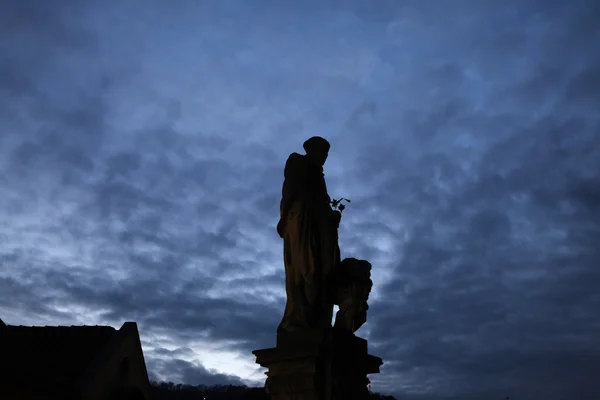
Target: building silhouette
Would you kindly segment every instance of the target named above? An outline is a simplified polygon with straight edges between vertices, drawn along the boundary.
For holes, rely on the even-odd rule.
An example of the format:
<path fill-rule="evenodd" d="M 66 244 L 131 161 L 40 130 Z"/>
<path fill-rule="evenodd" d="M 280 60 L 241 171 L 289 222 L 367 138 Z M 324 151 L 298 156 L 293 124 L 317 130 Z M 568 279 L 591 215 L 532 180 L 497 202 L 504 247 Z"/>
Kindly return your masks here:
<path fill-rule="evenodd" d="M 7 325 L 0 319 L 0 399 L 21 400 L 48 400 L 53 399 L 88 400 L 150 400 L 150 386 L 136 322 L 125 322 L 119 330 L 108 326 L 17 326 Z"/>

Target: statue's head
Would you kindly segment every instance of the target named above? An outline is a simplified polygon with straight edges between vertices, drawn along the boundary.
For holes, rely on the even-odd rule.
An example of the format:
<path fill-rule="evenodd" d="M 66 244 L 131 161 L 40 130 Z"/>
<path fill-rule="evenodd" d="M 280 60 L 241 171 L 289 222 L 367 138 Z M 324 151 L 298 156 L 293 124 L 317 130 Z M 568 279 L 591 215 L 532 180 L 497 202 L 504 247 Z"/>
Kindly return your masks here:
<path fill-rule="evenodd" d="M 304 142 L 303 146 L 305 150 L 308 157 L 320 166 L 324 165 L 327 159 L 330 147 L 330 143 L 325 139 L 318 136 L 314 136 Z"/>

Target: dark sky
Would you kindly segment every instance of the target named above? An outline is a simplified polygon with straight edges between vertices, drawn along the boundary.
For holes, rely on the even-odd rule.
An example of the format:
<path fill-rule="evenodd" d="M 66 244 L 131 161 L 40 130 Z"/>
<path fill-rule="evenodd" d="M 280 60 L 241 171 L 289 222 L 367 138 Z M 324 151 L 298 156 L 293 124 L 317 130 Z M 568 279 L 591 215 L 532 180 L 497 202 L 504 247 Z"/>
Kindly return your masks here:
<path fill-rule="evenodd" d="M 198 384 L 238 382 L 260 384 L 264 378 L 250 350 L 272 346 L 285 301 L 281 241 L 275 231 L 285 159 L 310 136 L 322 135 L 333 144 L 325 172 L 331 195 L 351 198 L 340 231 L 342 256 L 369 259 L 374 267 L 374 285 L 368 322 L 357 334 L 369 339 L 370 352 L 386 359 L 380 375 L 373 378 L 373 389 L 408 400 L 477 399 L 600 399 L 600 182 L 600 1 L 555 0 L 349 0 L 345 1 L 203 0 L 2 0 L 0 6 L 0 318 L 11 325 L 106 324 L 118 327 L 128 319 L 138 322 L 151 378 Z"/>

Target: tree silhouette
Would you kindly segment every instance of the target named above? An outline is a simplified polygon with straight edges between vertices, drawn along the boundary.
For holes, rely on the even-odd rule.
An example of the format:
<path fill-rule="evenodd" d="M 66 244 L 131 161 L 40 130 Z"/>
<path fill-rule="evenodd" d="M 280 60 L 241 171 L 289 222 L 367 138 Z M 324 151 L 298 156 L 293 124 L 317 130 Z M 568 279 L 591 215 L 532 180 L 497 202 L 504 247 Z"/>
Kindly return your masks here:
<path fill-rule="evenodd" d="M 263 387 L 250 387 L 238 385 L 212 385 L 214 386 L 200 385 L 195 386 L 184 384 L 175 384 L 172 382 L 161 382 L 151 381 L 152 397 L 155 400 L 247 400 L 270 400 Z M 370 393 L 369 399 L 392 400 L 397 400 L 392 396 L 387 396 L 376 393 Z"/>

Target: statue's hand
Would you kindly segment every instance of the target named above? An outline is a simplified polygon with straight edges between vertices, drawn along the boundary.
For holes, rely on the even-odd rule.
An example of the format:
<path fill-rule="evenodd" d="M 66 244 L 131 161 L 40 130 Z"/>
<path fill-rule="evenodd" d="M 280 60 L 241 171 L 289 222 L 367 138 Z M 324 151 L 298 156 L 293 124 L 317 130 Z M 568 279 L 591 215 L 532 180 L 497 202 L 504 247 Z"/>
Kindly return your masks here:
<path fill-rule="evenodd" d="M 333 220 L 335 224 L 335 225 L 339 226 L 339 225 L 341 221 L 342 214 L 341 212 L 337 210 L 333 210 L 332 212 Z"/>

